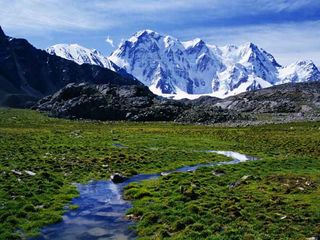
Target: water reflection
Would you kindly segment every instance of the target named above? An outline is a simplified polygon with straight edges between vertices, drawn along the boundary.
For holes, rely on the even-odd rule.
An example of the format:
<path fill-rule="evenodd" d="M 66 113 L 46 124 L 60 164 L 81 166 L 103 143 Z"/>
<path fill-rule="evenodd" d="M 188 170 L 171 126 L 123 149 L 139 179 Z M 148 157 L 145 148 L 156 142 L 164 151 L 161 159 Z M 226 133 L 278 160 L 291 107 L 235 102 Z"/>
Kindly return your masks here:
<path fill-rule="evenodd" d="M 72 204 L 76 204 L 80 207 L 75 210 L 67 212 L 63 217 L 63 221 L 59 223 L 47 226 L 41 232 L 41 236 L 36 240 L 43 240 L 47 239 L 54 240 L 93 240 L 115 239 L 120 240 L 131 239 L 135 239 L 136 235 L 130 227 L 133 225 L 133 222 L 125 218 L 125 214 L 131 206 L 130 202 L 123 199 L 122 196 L 123 188 L 130 183 L 159 177 L 161 175 L 166 175 L 175 172 L 182 172 L 193 171 L 200 167 L 207 166 L 211 166 L 227 164 L 235 164 L 247 161 L 256 160 L 256 158 L 235 152 L 229 151 L 210 151 L 210 152 L 223 155 L 231 158 L 231 161 L 213 163 L 209 164 L 201 164 L 183 167 L 172 171 L 165 172 L 161 174 L 142 174 L 134 176 L 122 183 L 116 184 L 111 181 L 91 181 L 86 184 L 76 184 L 81 196 L 72 199 Z"/>

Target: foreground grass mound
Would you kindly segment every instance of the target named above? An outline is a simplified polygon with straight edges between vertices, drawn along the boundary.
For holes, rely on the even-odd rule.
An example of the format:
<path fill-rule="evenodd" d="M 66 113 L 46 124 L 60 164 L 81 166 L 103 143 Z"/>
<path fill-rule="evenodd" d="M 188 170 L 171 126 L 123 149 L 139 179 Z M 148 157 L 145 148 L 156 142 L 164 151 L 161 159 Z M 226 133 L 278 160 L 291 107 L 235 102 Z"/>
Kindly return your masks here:
<path fill-rule="evenodd" d="M 106 179 L 114 172 L 120 172 L 128 176 L 140 173 L 155 173 L 187 165 L 220 161 L 228 159 L 202 150 L 234 150 L 262 158 L 260 161 L 216 168 L 203 168 L 193 173 L 170 174 L 158 180 L 130 185 L 125 193 L 127 198 L 134 200 L 134 207 L 129 214 L 134 214 L 139 220 L 136 226 L 137 232 L 141 238 L 213 239 L 304 239 L 319 234 L 320 215 L 319 211 L 320 155 L 320 123 L 301 123 L 281 125 L 240 128 L 229 128 L 161 123 L 96 122 L 72 121 L 50 118 L 33 111 L 24 110 L 0 109 L 0 239 L 18 239 L 37 235 L 41 226 L 61 220 L 62 213 L 76 207 L 68 204 L 72 198 L 78 195 L 74 182 L 85 182 L 92 179 Z"/>
<path fill-rule="evenodd" d="M 229 147 L 241 150 L 259 156 L 262 160 L 234 165 L 227 165 L 202 168 L 194 172 L 184 173 L 176 173 L 165 176 L 158 180 L 149 181 L 142 183 L 129 185 L 126 190 L 126 198 L 134 200 L 134 207 L 129 211 L 139 220 L 135 228 L 142 239 L 269 239 L 310 239 L 320 235 L 320 160 L 319 156 L 320 144 L 320 130 L 319 123 L 295 123 L 297 124 L 254 127 L 238 129 L 210 129 L 213 136 L 228 142 L 234 142 Z M 141 192 L 145 193 L 141 198 Z"/>
<path fill-rule="evenodd" d="M 140 220 L 135 228 L 142 239 L 160 239 L 164 238 L 177 239 L 303 239 L 320 234 L 320 228 L 319 224 L 320 216 L 319 165 L 308 158 L 296 159 L 295 158 L 281 159 L 281 164 L 276 160 L 271 160 L 252 163 L 245 163 L 233 166 L 218 166 L 218 172 L 224 175 L 217 175 L 212 168 L 203 168 L 192 173 L 176 173 L 163 177 L 159 180 L 151 181 L 141 184 L 131 184 L 126 191 L 126 197 L 134 200 L 134 208 L 130 209 L 130 214 L 134 214 Z M 295 165 L 304 168 L 299 171 Z"/>

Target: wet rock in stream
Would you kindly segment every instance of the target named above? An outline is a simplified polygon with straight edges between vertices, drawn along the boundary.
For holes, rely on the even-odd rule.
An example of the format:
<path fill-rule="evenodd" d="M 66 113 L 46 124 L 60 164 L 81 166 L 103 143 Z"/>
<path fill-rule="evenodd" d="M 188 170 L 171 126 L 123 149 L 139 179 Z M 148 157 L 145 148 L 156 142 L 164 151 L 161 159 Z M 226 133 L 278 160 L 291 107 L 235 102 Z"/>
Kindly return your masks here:
<path fill-rule="evenodd" d="M 123 175 L 118 173 L 114 173 L 110 178 L 113 183 L 121 183 L 127 180 L 127 177 L 123 176 Z"/>

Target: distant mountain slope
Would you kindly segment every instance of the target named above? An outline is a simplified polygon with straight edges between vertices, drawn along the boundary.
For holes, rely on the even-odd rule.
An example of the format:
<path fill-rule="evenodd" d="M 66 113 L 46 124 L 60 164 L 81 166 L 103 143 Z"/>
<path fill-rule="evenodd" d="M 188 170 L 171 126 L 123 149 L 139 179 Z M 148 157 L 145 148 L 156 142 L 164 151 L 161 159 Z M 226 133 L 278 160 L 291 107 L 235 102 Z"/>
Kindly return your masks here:
<path fill-rule="evenodd" d="M 126 70 L 118 66 L 106 57 L 100 52 L 94 49 L 89 49 L 84 47 L 77 44 L 57 44 L 47 48 L 46 50 L 49 54 L 58 56 L 63 58 L 69 60 L 73 61 L 80 65 L 84 64 L 88 64 L 95 65 L 102 67 L 107 68 L 119 74 L 124 77 L 129 78 L 135 79 L 135 77 L 127 72 Z"/>
<path fill-rule="evenodd" d="M 113 67 L 114 64 L 110 62 L 108 58 L 104 57 L 102 53 L 94 49 L 89 49 L 81 46 L 77 44 L 57 44 L 47 48 L 46 50 L 49 54 L 58 56 L 66 59 L 71 60 L 81 65 L 85 63 L 89 64 L 96 65 L 115 71 Z"/>
<path fill-rule="evenodd" d="M 245 91 L 264 88 L 284 83 L 295 82 L 317 81 L 320 80 L 320 73 L 316 66 L 310 61 L 300 61 L 285 67 L 282 67 L 271 54 L 260 48 L 252 43 L 248 43 L 238 46 L 230 45 L 222 47 L 207 44 L 200 39 L 184 42 L 170 36 L 165 36 L 150 30 L 146 30 L 135 33 L 130 39 L 123 42 L 113 53 L 109 58 L 110 60 L 130 73 L 151 89 L 155 93 L 159 95 L 173 96 L 180 99 L 184 97 L 193 98 L 203 95 L 208 95 L 220 97 L 225 97 L 234 95 Z"/>
<path fill-rule="evenodd" d="M 224 109 L 235 110 L 243 112 L 258 113 L 304 113 L 306 114 L 311 113 L 320 117 L 320 81 L 317 82 L 289 83 L 258 90 L 245 92 L 234 96 L 229 97 L 219 101 L 214 105 Z"/>
<path fill-rule="evenodd" d="M 69 83 L 73 82 L 77 83 L 84 82 L 104 84 L 109 83 L 120 85 L 129 85 L 142 84 L 131 78 L 126 78 L 108 69 L 93 65 L 86 64 L 78 65 L 72 61 L 66 60 L 60 57 L 51 55 L 45 51 L 37 49 L 30 44 L 27 40 L 11 38 L 6 36 L 0 26 L 0 105 L 8 106 L 23 107 L 31 104 L 32 101 L 53 93 Z"/>

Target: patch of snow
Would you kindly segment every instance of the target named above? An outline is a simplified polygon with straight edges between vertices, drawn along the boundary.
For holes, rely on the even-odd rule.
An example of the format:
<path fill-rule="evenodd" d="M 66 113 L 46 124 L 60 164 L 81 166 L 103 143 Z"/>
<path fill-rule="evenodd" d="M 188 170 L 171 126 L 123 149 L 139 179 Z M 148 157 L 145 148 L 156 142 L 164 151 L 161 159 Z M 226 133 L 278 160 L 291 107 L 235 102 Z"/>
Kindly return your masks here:
<path fill-rule="evenodd" d="M 82 64 L 89 64 L 96 65 L 113 70 L 114 70 L 111 63 L 109 59 L 103 56 L 103 54 L 98 51 L 94 49 L 89 49 L 84 47 L 77 44 L 56 44 L 46 49 L 46 50 L 49 54 L 58 56 L 64 58 L 68 60 L 71 60 L 81 65 Z"/>
<path fill-rule="evenodd" d="M 35 176 L 37 174 L 33 172 L 28 170 L 25 170 L 24 172 L 29 175 L 31 176 Z"/>
<path fill-rule="evenodd" d="M 253 158 L 243 154 L 237 152 L 229 151 L 217 151 L 211 150 L 213 151 L 208 151 L 211 152 L 215 153 L 229 157 L 233 159 L 237 159 L 238 161 L 243 162 L 248 161 L 253 159 Z"/>
<path fill-rule="evenodd" d="M 200 38 L 196 38 L 194 39 L 189 41 L 181 42 L 185 49 L 187 49 L 191 47 L 193 47 L 201 41 L 201 40 Z"/>
<path fill-rule="evenodd" d="M 11 170 L 11 172 L 17 175 L 22 175 L 22 172 L 15 170 Z"/>

